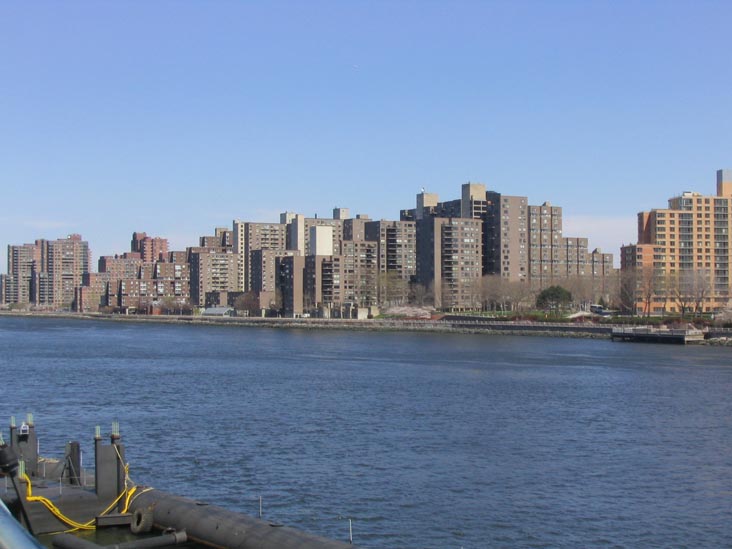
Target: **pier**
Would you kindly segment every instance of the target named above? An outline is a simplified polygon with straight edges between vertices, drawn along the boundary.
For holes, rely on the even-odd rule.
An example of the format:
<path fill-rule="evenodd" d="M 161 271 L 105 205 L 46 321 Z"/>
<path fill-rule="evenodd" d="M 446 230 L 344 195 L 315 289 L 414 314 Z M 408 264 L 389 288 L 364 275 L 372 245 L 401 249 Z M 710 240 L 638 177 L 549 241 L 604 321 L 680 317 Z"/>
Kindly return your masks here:
<path fill-rule="evenodd" d="M 613 328 L 611 336 L 613 341 L 641 342 L 650 343 L 664 343 L 683 344 L 703 342 L 705 338 L 705 333 L 701 330 L 694 328 L 671 329 L 663 328 L 641 327 L 624 327 L 620 328 Z"/>

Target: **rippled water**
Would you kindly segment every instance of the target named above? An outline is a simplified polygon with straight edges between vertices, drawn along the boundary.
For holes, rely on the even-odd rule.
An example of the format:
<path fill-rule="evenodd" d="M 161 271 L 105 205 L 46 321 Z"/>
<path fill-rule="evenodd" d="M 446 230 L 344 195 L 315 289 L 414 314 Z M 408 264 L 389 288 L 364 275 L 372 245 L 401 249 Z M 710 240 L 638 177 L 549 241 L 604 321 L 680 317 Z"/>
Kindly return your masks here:
<path fill-rule="evenodd" d="M 732 349 L 630 344 L 583 340 L 460 335 L 336 332 L 132 324 L 0 317 L 0 415 L 34 413 L 44 455 L 59 455 L 66 440 L 79 439 L 91 464 L 94 425 L 108 432 L 112 421 L 119 419 L 134 481 L 256 515 L 263 497 L 264 517 L 328 537 L 348 539 L 348 517 L 353 520 L 354 542 L 363 547 L 732 547 Z"/>

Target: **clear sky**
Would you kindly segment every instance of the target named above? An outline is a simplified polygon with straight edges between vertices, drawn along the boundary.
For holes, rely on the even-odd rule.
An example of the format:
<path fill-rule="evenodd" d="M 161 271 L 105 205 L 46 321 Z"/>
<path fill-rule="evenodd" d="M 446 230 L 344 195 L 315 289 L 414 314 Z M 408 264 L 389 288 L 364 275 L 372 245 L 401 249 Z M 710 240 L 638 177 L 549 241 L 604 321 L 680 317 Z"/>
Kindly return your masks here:
<path fill-rule="evenodd" d="M 421 187 L 445 200 L 459 197 L 462 182 L 481 182 L 502 193 L 528 196 L 531 204 L 549 201 L 564 208 L 564 236 L 589 236 L 591 245 L 617 254 L 620 244 L 635 241 L 635 213 L 665 205 L 668 198 L 688 189 L 714 194 L 716 169 L 732 167 L 732 2 L 618 1 L 417 1 L 250 2 L 238 1 L 5 1 L 0 4 L 0 267 L 5 273 L 7 245 L 80 233 L 90 242 L 94 257 L 127 251 L 133 230 L 169 238 L 174 250 L 197 244 L 197 237 L 235 220 L 276 221 L 283 210 L 328 217 L 335 205 L 377 218 L 398 219 L 399 209 L 413 207 Z"/>

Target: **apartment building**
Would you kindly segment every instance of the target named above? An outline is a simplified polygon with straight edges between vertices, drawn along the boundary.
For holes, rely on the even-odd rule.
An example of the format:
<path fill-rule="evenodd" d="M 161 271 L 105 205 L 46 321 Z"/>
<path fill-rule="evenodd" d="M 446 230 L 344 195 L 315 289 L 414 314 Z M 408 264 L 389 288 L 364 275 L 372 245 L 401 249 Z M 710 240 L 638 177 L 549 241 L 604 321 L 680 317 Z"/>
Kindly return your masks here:
<path fill-rule="evenodd" d="M 140 254 L 141 259 L 146 263 L 150 263 L 164 259 L 168 252 L 168 240 L 160 237 L 150 237 L 144 232 L 134 232 L 132 236 L 131 245 L 131 252 Z"/>
<path fill-rule="evenodd" d="M 260 250 L 251 251 L 251 272 L 252 280 L 250 292 L 254 294 L 258 301 L 260 309 L 272 308 L 280 305 L 281 298 L 279 295 L 277 268 L 278 260 L 282 258 L 299 255 L 299 252 L 295 250 Z"/>
<path fill-rule="evenodd" d="M 378 269 L 379 277 L 378 304 L 393 304 L 406 303 L 409 296 L 409 285 L 415 281 L 417 268 L 416 251 L 416 221 L 393 221 L 381 220 L 379 221 L 367 221 L 364 225 L 364 239 L 378 243 Z"/>
<path fill-rule="evenodd" d="M 435 307 L 452 310 L 468 309 L 475 306 L 477 285 L 482 275 L 481 257 L 482 221 L 473 219 L 431 217 L 417 221 L 417 282 L 432 289 Z"/>
<path fill-rule="evenodd" d="M 270 250 L 285 251 L 287 247 L 287 223 L 258 223 L 235 220 L 233 224 L 233 250 L 237 258 L 237 289 L 246 292 L 252 290 L 251 253 L 255 250 Z"/>
<path fill-rule="evenodd" d="M 528 213 L 529 276 L 532 284 L 541 289 L 554 284 L 555 280 L 566 276 L 566 267 L 562 270 L 562 265 L 565 261 L 562 254 L 566 249 L 566 244 L 562 240 L 562 207 L 552 206 L 548 201 L 539 206 L 529 206 Z"/>
<path fill-rule="evenodd" d="M 83 275 L 81 285 L 75 289 L 75 310 L 78 312 L 97 312 L 103 307 L 108 306 L 108 288 L 112 279 L 111 273 L 105 272 L 95 273 L 91 272 Z"/>
<path fill-rule="evenodd" d="M 7 246 L 7 276 L 4 278 L 5 282 L 3 295 L 5 303 L 29 304 L 32 300 L 31 290 L 33 278 L 34 266 L 40 263 L 41 247 L 36 243 L 34 244 L 12 245 Z"/>
<path fill-rule="evenodd" d="M 157 297 L 172 298 L 177 302 L 184 303 L 188 302 L 190 298 L 190 264 L 184 263 L 156 262 L 154 267 L 153 278 L 156 282 L 156 289 Z"/>
<path fill-rule="evenodd" d="M 237 291 L 238 287 L 239 265 L 238 255 L 230 250 L 218 251 L 214 249 L 197 247 L 189 249 L 190 277 L 190 287 L 191 303 L 195 306 L 204 307 L 207 292 L 228 291 Z"/>
<path fill-rule="evenodd" d="M 200 247 L 213 249 L 221 251 L 229 250 L 233 249 L 234 235 L 233 231 L 225 228 L 217 227 L 214 231 L 214 235 L 203 236 L 199 237 L 199 245 Z"/>
<path fill-rule="evenodd" d="M 89 272 L 90 262 L 90 251 L 87 243 L 79 234 L 72 234 L 66 238 L 52 241 L 44 240 L 36 241 L 40 248 L 40 262 L 35 264 L 32 291 L 35 305 L 54 309 L 71 308 L 74 303 L 76 287 L 81 285 L 83 275 Z"/>
<path fill-rule="evenodd" d="M 341 254 L 342 267 L 341 284 L 342 303 L 364 308 L 378 305 L 378 288 L 379 276 L 378 262 L 379 258 L 378 249 L 378 243 L 364 240 L 343 240 Z"/>
<path fill-rule="evenodd" d="M 589 269 L 590 265 L 589 259 L 590 253 L 588 250 L 588 239 L 579 237 L 565 237 L 560 239 L 559 254 L 559 260 L 558 267 L 555 271 L 558 277 L 584 277 L 591 274 Z"/>
<path fill-rule="evenodd" d="M 98 270 L 99 274 L 107 275 L 104 277 L 107 287 L 105 297 L 99 305 L 104 306 L 116 307 L 120 306 L 120 280 L 139 279 L 141 269 L 144 264 L 140 252 L 125 252 L 124 254 L 112 256 L 100 256 L 98 263 Z M 86 300 L 84 307 L 89 306 L 89 301 Z M 100 281 L 103 279 L 99 278 L 93 281 Z M 84 281 L 82 287 L 88 285 Z"/>
<path fill-rule="evenodd" d="M 717 195 L 705 195 L 695 192 L 685 192 L 668 200 L 668 207 L 638 213 L 638 243 L 621 247 L 621 268 L 624 292 L 630 298 L 627 307 L 639 313 L 653 314 L 698 312 L 713 312 L 729 306 L 731 297 L 730 272 L 732 265 L 730 250 L 732 227 L 732 170 L 717 170 Z"/>
<path fill-rule="evenodd" d="M 142 264 L 137 275 L 110 281 L 108 293 L 108 305 L 117 308 L 128 310 L 148 310 L 167 301 L 172 304 L 181 306 L 188 303 L 191 297 L 190 272 L 190 265 L 186 263 L 174 263 L 158 261 L 153 263 L 146 263 Z"/>
<path fill-rule="evenodd" d="M 281 294 L 281 309 L 284 316 L 291 317 L 301 317 L 305 312 L 305 290 L 304 286 L 306 277 L 305 272 L 306 257 L 299 255 L 282 256 L 276 257 L 276 272 L 277 286 Z"/>
<path fill-rule="evenodd" d="M 483 274 L 498 275 L 512 281 L 526 282 L 529 276 L 528 203 L 528 197 L 504 195 L 491 191 L 486 193 L 486 205 L 484 217 L 483 234 L 484 247 L 483 254 Z"/>

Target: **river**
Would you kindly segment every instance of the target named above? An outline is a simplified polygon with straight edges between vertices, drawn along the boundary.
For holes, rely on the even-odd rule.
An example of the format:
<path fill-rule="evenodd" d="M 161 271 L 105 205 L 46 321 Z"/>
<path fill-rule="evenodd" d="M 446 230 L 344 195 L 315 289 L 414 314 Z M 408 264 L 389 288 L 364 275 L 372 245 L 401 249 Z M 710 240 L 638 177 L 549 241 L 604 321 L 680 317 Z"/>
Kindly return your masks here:
<path fill-rule="evenodd" d="M 43 455 L 62 456 L 65 441 L 79 439 L 91 466 L 95 424 L 108 434 L 112 421 L 119 420 L 134 481 L 256 515 L 262 498 L 264 518 L 344 541 L 352 519 L 354 543 L 367 548 L 599 547 L 732 547 L 732 350 L 728 348 L 616 343 L 602 340 L 421 333 L 323 331 L 127 323 L 57 319 L 0 317 L 0 413 L 5 437 L 9 416 L 34 412 Z"/>

